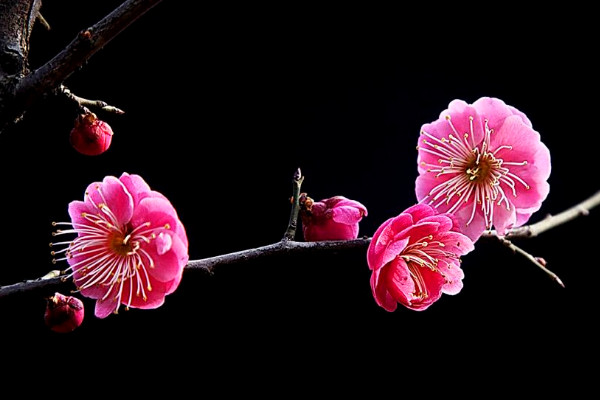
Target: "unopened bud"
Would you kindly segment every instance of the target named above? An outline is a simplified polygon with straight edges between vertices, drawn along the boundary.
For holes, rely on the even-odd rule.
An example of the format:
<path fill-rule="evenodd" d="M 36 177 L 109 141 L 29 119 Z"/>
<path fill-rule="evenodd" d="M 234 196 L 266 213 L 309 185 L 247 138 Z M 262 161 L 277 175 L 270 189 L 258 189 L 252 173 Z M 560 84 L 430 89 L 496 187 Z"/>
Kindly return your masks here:
<path fill-rule="evenodd" d="M 80 153 L 86 155 L 98 155 L 104 153 L 110 146 L 113 134 L 112 128 L 105 122 L 97 118 L 95 114 L 89 111 L 81 114 L 75 119 L 74 126 L 70 133 L 70 144 Z"/>
<path fill-rule="evenodd" d="M 48 298 L 44 318 L 45 322 L 48 327 L 55 332 L 64 333 L 70 332 L 80 326 L 84 317 L 84 306 L 82 301 L 76 297 L 66 296 L 56 292 L 54 295 Z"/>

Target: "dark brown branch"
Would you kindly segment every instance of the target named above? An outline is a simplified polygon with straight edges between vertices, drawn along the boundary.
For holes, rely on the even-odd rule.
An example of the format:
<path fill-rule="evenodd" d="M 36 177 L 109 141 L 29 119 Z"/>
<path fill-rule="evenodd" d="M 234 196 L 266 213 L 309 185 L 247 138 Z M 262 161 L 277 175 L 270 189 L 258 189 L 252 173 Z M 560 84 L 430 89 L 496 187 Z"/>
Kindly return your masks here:
<path fill-rule="evenodd" d="M 316 254 L 332 253 L 352 249 L 366 249 L 370 241 L 370 237 L 355 240 L 341 241 L 305 242 L 299 242 L 286 240 L 260 247 L 202 259 L 189 261 L 184 270 L 203 270 L 207 272 L 212 273 L 215 267 L 222 265 L 229 265 L 241 263 L 264 257 L 269 257 L 280 254 L 285 255 Z M 47 290 L 57 288 L 61 286 L 69 285 L 70 289 L 74 289 L 72 282 L 65 282 L 59 277 L 45 277 L 37 279 L 30 280 L 10 285 L 0 287 L 0 298 L 6 297 L 15 294 L 38 290 Z"/>
<path fill-rule="evenodd" d="M 29 53 L 29 45 L 31 33 L 35 22 L 39 17 L 39 10 L 41 6 L 41 0 L 2 0 L 0 3 L 0 84 L 8 84 L 8 82 L 2 82 L 2 79 L 10 75 L 18 76 L 28 74 L 28 68 L 27 61 Z M 0 100 L 2 97 L 2 90 L 0 90 Z"/>
<path fill-rule="evenodd" d="M 64 85 L 60 85 L 59 88 L 60 92 L 64 94 L 67 98 L 76 103 L 80 108 L 95 107 L 100 109 L 104 111 L 119 114 L 124 114 L 124 111 L 116 107 L 110 105 L 104 101 L 100 100 L 92 100 L 88 99 L 78 96 L 73 93 Z"/>
<path fill-rule="evenodd" d="M 18 119 L 21 115 L 44 95 L 58 88 L 60 84 L 121 32 L 162 0 L 128 0 L 104 18 L 94 25 L 81 31 L 71 43 L 51 60 L 30 74 L 23 77 L 14 84 L 13 97 L 10 110 L 4 110 L 8 115 L 0 116 L 0 126 Z M 5 102 L 6 98 L 0 99 Z"/>

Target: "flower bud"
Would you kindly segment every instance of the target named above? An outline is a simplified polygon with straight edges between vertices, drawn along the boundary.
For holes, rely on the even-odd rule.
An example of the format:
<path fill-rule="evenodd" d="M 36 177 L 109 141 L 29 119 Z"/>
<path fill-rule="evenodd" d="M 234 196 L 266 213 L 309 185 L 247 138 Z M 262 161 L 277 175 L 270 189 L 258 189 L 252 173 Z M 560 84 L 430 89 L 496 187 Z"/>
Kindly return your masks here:
<path fill-rule="evenodd" d="M 47 303 L 44 318 L 46 324 L 53 332 L 66 333 L 72 331 L 82 324 L 84 316 L 84 306 L 82 301 L 76 297 L 66 296 L 56 292 L 55 294 L 47 299 Z"/>
<path fill-rule="evenodd" d="M 356 201 L 348 199 L 342 196 L 336 196 L 316 202 L 304 194 L 302 194 L 300 201 L 302 205 L 300 215 L 303 227 L 304 240 L 309 241 L 340 240 L 351 240 L 357 238 L 359 230 L 359 223 L 363 217 L 367 215 L 367 210 L 364 205 Z"/>
<path fill-rule="evenodd" d="M 109 147 L 111 143 L 113 134 L 112 128 L 105 122 L 97 118 L 95 114 L 89 111 L 81 114 L 75 119 L 74 126 L 70 133 L 70 144 L 80 153 L 86 155 L 98 155 L 104 153 Z"/>

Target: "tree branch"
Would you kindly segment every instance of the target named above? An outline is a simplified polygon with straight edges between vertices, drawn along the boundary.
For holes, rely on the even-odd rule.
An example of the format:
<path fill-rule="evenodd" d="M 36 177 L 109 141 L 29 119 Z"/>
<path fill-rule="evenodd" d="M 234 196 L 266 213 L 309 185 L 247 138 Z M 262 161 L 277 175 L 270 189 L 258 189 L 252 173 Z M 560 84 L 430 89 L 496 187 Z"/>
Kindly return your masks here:
<path fill-rule="evenodd" d="M 548 230 L 570 221 L 580 216 L 587 216 L 592 209 L 600 204 L 600 190 L 587 199 L 564 211 L 553 216 L 549 216 L 540 222 L 515 228 L 509 230 L 505 236 L 506 239 L 519 238 L 526 238 L 535 237 Z M 499 236 L 496 231 L 490 231 L 483 234 L 486 237 L 497 237 Z"/>
<path fill-rule="evenodd" d="M 370 237 L 352 240 L 312 242 L 300 242 L 282 239 L 282 241 L 268 245 L 260 247 L 202 259 L 189 261 L 184 270 L 203 270 L 209 273 L 213 273 L 215 266 L 237 264 L 264 257 L 270 257 L 276 255 L 283 254 L 292 256 L 304 254 L 319 254 L 334 253 L 351 249 L 366 249 L 370 241 Z M 53 288 L 69 284 L 69 282 L 64 281 L 64 276 L 56 276 L 56 271 L 52 271 L 42 278 L 34 279 L 0 287 L 0 298 L 20 293 L 31 291 Z M 70 282 L 70 289 L 74 289 L 74 285 Z"/>
<path fill-rule="evenodd" d="M 216 266 L 237 264 L 265 257 L 269 257 L 277 255 L 290 255 L 335 253 L 352 249 L 366 249 L 372 239 L 367 237 L 359 239 L 343 241 L 300 242 L 288 239 L 288 231 L 286 231 L 286 236 L 279 242 L 260 247 L 197 260 L 190 260 L 184 270 L 203 270 L 211 274 Z M 600 204 L 600 191 L 586 200 L 560 213 L 541 222 L 528 226 L 518 227 L 518 232 L 532 232 L 532 234 L 510 236 L 529 238 L 573 219 L 581 215 L 587 215 L 590 210 Z M 75 288 L 73 284 L 65 281 L 60 271 L 52 271 L 43 277 L 0 287 L 0 298 L 15 294 L 38 290 L 53 288 L 69 284 L 71 289 Z M 492 233 L 488 233 L 484 236 L 495 238 L 512 250 L 524 256 L 548 274 L 551 278 L 564 287 L 564 285 L 557 275 L 547 269 L 544 262 L 515 245 L 505 237 L 500 237 Z M 301 175 L 299 171 L 294 175 L 294 196 L 299 195 L 301 180 Z M 290 220 L 291 222 L 295 214 L 293 205 Z M 295 225 L 290 222 L 289 230 L 291 226 L 295 231 Z"/>
<path fill-rule="evenodd" d="M 14 95 L 9 116 L 2 116 L 2 122 L 6 123 L 10 120 L 15 120 L 45 94 L 59 87 L 61 83 L 86 62 L 99 50 L 132 23 L 162 0 L 128 0 L 93 26 L 81 31 L 72 42 L 52 59 L 45 64 L 16 82 L 14 89 Z"/>

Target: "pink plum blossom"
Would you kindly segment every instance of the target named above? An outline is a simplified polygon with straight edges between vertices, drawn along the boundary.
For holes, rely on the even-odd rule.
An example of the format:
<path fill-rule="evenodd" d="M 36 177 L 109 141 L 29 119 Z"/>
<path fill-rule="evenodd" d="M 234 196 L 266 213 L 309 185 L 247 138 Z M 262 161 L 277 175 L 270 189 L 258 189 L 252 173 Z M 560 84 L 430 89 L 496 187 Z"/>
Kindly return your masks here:
<path fill-rule="evenodd" d="M 399 303 L 412 310 L 425 310 L 441 297 L 443 293 L 452 295 L 459 293 L 463 286 L 464 274 L 460 266 L 460 256 L 467 254 L 474 249 L 472 240 L 461 233 L 455 217 L 448 213 L 439 214 L 435 208 L 425 204 L 417 204 L 407 209 L 395 217 L 389 219 L 381 225 L 373 236 L 367 251 L 367 261 L 372 273 L 370 282 L 373 295 L 377 304 L 388 311 L 395 311 Z"/>
<path fill-rule="evenodd" d="M 365 206 L 357 201 L 341 196 L 334 196 L 314 203 L 309 197 L 300 213 L 305 241 L 347 240 L 356 239 L 359 231 L 359 223 L 363 217 L 367 215 L 367 210 Z"/>
<path fill-rule="evenodd" d="M 55 225 L 69 225 L 73 229 L 59 230 L 53 234 L 76 233 L 77 237 L 71 242 L 54 243 L 53 245 L 69 245 L 65 249 L 52 252 L 53 256 L 62 252 L 70 265 L 68 270 L 76 286 L 82 295 L 96 300 L 95 317 L 102 318 L 117 312 L 121 303 L 127 308 L 153 309 L 163 305 L 166 295 L 173 293 L 180 283 L 184 267 L 188 261 L 188 241 L 185 229 L 172 205 L 167 198 L 157 191 L 151 190 L 147 183 L 138 175 L 124 173 L 118 178 L 109 175 L 103 181 L 90 184 L 85 192 L 84 200 L 70 202 L 68 209 L 71 219 L 70 223 L 55 223 Z"/>
<path fill-rule="evenodd" d="M 530 121 L 523 113 L 496 98 L 483 97 L 471 104 L 458 100 L 453 100 L 436 121 L 422 125 L 418 149 L 418 176 L 416 180 L 416 194 L 419 202 L 431 205 L 441 212 L 453 213 L 463 226 L 463 232 L 476 241 L 485 230 L 496 229 L 499 235 L 504 235 L 508 229 L 523 225 L 535 211 L 539 210 L 549 191 L 548 179 L 551 171 L 550 153 L 547 147 L 541 142 L 539 133 L 534 130 Z"/>

